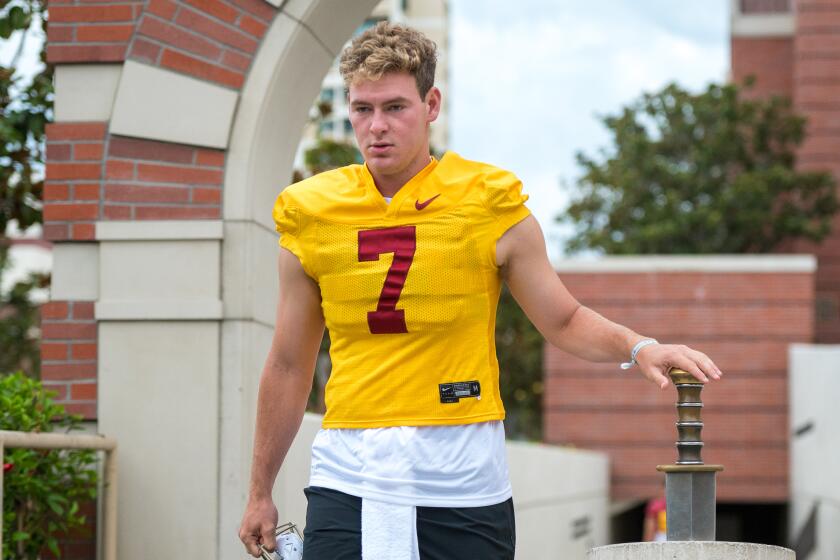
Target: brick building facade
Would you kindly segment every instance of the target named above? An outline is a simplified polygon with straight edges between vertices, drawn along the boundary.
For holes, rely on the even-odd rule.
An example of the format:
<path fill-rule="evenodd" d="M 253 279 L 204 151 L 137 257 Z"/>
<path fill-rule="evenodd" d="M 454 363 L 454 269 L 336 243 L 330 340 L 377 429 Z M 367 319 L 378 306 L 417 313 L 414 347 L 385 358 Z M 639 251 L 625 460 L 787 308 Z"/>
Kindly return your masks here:
<path fill-rule="evenodd" d="M 803 170 L 830 171 L 840 183 L 840 3 L 836 0 L 732 0 L 731 72 L 733 80 L 740 83 L 749 75 L 755 78 L 754 96 L 777 94 L 791 98 L 796 110 L 808 119 L 807 137 L 799 152 L 797 164 Z M 819 259 L 816 280 L 816 342 L 840 343 L 840 226 L 840 216 L 837 216 L 832 235 L 818 246 L 803 243 L 789 249 L 795 252 L 815 253 Z"/>

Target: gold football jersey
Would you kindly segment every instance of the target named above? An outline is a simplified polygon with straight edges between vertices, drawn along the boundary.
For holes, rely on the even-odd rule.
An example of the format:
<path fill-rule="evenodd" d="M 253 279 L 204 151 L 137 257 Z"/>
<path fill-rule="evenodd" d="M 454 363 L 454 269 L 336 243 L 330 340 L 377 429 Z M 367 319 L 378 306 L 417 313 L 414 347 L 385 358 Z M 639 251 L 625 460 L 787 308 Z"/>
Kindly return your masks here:
<path fill-rule="evenodd" d="M 326 408 L 324 428 L 362 428 L 413 425 L 463 424 L 505 418 L 500 394 L 494 336 L 496 311 L 501 279 L 495 260 L 495 244 L 504 232 L 529 214 L 519 180 L 512 173 L 447 152 L 439 161 L 434 159 L 397 192 L 389 204 L 382 198 L 366 165 L 353 165 L 322 173 L 286 188 L 277 198 L 273 214 L 282 247 L 294 253 L 320 288 L 323 314 L 331 339 L 332 372 L 325 390 Z"/>

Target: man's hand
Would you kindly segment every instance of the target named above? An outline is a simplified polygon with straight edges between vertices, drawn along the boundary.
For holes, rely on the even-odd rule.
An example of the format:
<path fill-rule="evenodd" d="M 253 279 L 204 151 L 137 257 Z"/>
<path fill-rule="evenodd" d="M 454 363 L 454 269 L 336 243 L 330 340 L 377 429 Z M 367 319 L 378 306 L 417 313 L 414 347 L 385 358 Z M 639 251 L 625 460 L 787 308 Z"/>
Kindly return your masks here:
<path fill-rule="evenodd" d="M 260 544 L 271 553 L 276 547 L 274 533 L 278 520 L 278 512 L 270 498 L 257 501 L 248 501 L 239 532 L 239 537 L 245 546 L 248 553 L 257 558 L 261 557 Z"/>
<path fill-rule="evenodd" d="M 710 379 L 719 380 L 723 374 L 710 358 L 703 353 L 682 345 L 660 344 L 650 344 L 640 349 L 636 356 L 636 360 L 645 378 L 657 384 L 663 390 L 671 383 L 667 375 L 671 368 L 675 367 L 687 371 L 702 383 L 706 383 Z"/>

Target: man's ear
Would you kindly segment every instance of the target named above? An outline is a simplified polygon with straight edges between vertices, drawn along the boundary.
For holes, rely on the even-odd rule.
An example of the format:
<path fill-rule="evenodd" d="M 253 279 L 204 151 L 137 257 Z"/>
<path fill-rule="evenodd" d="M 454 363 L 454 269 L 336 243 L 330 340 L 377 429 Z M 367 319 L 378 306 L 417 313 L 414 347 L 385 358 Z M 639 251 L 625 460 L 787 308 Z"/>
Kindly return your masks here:
<path fill-rule="evenodd" d="M 440 112 L 442 100 L 442 96 L 440 91 L 437 87 L 433 87 L 427 92 L 425 102 L 427 109 L 427 122 L 430 123 L 436 120 Z"/>

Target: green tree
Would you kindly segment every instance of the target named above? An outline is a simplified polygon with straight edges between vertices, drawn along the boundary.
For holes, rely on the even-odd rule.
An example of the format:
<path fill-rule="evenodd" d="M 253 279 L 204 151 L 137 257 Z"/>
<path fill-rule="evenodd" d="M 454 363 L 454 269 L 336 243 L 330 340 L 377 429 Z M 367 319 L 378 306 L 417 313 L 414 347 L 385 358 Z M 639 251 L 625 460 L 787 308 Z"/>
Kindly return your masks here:
<path fill-rule="evenodd" d="M 8 250 L 11 243 L 6 233 L 13 222 L 21 232 L 42 221 L 42 205 L 45 125 L 52 118 L 53 98 L 53 66 L 46 64 L 45 45 L 40 50 L 41 70 L 31 77 L 23 76 L 18 68 L 26 41 L 38 40 L 33 35 L 46 36 L 46 2 L 39 0 L 14 0 L 2 4 L 0 11 L 0 39 L 16 43 L 15 53 L 7 66 L 0 66 L 0 279 L 9 265 Z M 31 375 L 37 375 L 39 370 L 37 310 L 30 297 L 31 289 L 47 287 L 49 276 L 33 275 L 0 295 L 0 371 L 24 370 Z"/>
<path fill-rule="evenodd" d="M 85 527 L 87 520 L 80 512 L 80 503 L 92 500 L 96 497 L 97 472 L 95 451 L 85 450 L 38 450 L 17 448 L 5 450 L 3 458 L 4 477 L 3 492 L 3 560 L 35 560 L 41 558 L 43 549 L 48 549 L 56 555 L 60 555 L 58 537 L 73 529 Z M 39 382 L 18 373 L 0 377 L 0 430 L 31 432 L 71 431 L 80 429 L 80 416 L 66 415 L 64 409 L 52 400 L 54 393 L 45 391 Z"/>
<path fill-rule="evenodd" d="M 838 209 L 834 180 L 829 173 L 795 171 L 795 152 L 805 136 L 805 119 L 793 112 L 787 98 L 746 99 L 740 86 L 710 84 L 705 91 L 695 95 L 672 83 L 657 93 L 645 94 L 616 114 L 602 118 L 612 137 L 613 145 L 594 158 L 579 152 L 577 158 L 584 171 L 578 182 L 579 193 L 559 222 L 571 223 L 576 230 L 567 247 L 572 252 L 593 248 L 611 254 L 770 252 L 784 241 L 800 239 L 819 241 L 830 232 L 831 218 Z"/>
<path fill-rule="evenodd" d="M 45 125 L 52 118 L 53 98 L 53 66 L 46 63 L 46 45 L 42 46 L 39 57 L 44 67 L 29 80 L 19 72 L 18 66 L 25 42 L 34 33 L 46 35 L 46 4 L 39 0 L 18 0 L 11 2 L 3 2 L 4 7 L 0 11 L 0 36 L 4 41 L 18 40 L 16 51 L 8 66 L 0 66 L 0 171 L 0 235 L 5 235 L 9 222 L 14 220 L 20 230 L 25 230 L 33 224 L 41 223 L 41 205 L 43 186 L 44 142 Z"/>
<path fill-rule="evenodd" d="M 500 389 L 506 412 L 505 424 L 506 434 L 509 439 L 542 440 L 543 360 L 543 347 L 546 342 L 521 309 L 505 285 L 502 291 L 498 305 L 495 336 L 496 348 L 500 371 Z"/>
<path fill-rule="evenodd" d="M 347 165 L 364 162 L 361 154 L 352 142 L 338 141 L 324 136 L 324 124 L 331 122 L 328 118 L 332 115 L 333 107 L 329 101 L 317 100 L 314 105 L 307 125 L 315 128 L 315 141 L 313 145 L 304 151 L 304 170 L 296 169 L 293 173 L 293 182 L 297 182 L 306 177 Z"/>
<path fill-rule="evenodd" d="M 39 317 L 38 308 L 29 297 L 33 289 L 46 287 L 49 283 L 49 275 L 33 273 L 26 280 L 16 283 L 9 291 L 0 291 L 0 351 L 0 372 L 14 371 L 19 369 L 35 378 L 40 370 L 40 341 L 38 325 Z M 8 268 L 8 248 L 0 243 L 0 283 L 3 282 L 4 273 Z"/>

